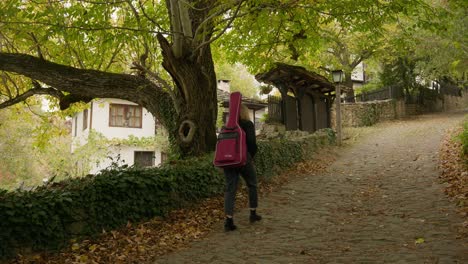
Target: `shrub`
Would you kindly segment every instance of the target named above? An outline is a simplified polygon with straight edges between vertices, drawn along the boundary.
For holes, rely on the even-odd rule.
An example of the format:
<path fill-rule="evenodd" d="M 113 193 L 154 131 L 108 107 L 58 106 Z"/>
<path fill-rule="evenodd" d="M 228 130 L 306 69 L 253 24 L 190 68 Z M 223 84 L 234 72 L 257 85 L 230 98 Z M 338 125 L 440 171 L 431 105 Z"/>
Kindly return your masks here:
<path fill-rule="evenodd" d="M 32 190 L 10 192 L 0 189 L 0 258 L 6 258 L 17 253 L 60 248 L 72 238 L 98 234 L 102 231 L 124 226 L 128 221 L 137 222 L 156 216 L 164 216 L 167 212 L 206 197 L 222 193 L 224 185 L 224 178 L 221 171 L 212 165 L 213 154 L 198 158 L 173 161 L 158 168 L 121 168 L 115 167 L 95 175 L 91 175 L 81 178 L 74 178 Z M 259 150 L 255 160 L 259 179 L 268 179 L 277 173 L 299 161 L 306 159 L 318 146 L 334 142 L 334 133 L 330 130 L 325 130 L 301 139 L 293 140 L 282 139 L 271 141 L 259 141 Z"/>
<path fill-rule="evenodd" d="M 463 123 L 463 129 L 461 133 L 459 134 L 458 138 L 460 139 L 462 146 L 462 154 L 464 155 L 468 155 L 468 116 Z"/>
<path fill-rule="evenodd" d="M 223 187 L 223 178 L 220 172 L 211 165 L 211 156 L 181 161 L 158 168 L 147 168 L 111 169 L 94 176 L 90 175 L 83 178 L 77 178 L 57 183 L 51 186 L 37 188 L 31 191 L 0 192 L 0 255 L 7 256 L 20 249 L 34 250 L 53 249 L 61 248 L 71 237 L 98 234 L 104 229 L 110 229 L 125 225 L 129 221 L 139 221 L 156 216 L 163 216 L 170 210 L 189 202 L 221 192 Z"/>

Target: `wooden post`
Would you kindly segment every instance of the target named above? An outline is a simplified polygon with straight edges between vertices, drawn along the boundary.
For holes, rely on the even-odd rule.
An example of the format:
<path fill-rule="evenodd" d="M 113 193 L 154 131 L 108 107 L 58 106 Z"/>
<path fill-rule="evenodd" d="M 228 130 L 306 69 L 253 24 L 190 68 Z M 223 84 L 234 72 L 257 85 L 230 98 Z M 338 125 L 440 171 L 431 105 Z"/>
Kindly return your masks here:
<path fill-rule="evenodd" d="M 336 99 L 335 97 L 336 103 L 336 122 L 337 140 L 337 144 L 339 147 L 342 143 L 342 132 L 341 113 L 341 89 L 340 84 L 337 84 L 336 87 Z"/>

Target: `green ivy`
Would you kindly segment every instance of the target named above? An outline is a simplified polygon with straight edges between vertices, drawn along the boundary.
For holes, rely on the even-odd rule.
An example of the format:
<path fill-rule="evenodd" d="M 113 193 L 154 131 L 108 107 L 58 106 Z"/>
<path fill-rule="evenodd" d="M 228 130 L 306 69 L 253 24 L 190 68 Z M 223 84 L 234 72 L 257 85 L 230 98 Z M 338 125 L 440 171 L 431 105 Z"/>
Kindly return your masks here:
<path fill-rule="evenodd" d="M 380 106 L 376 104 L 370 104 L 369 107 L 367 107 L 366 106 L 365 111 L 361 112 L 359 118 L 361 121 L 361 126 L 371 126 L 377 123 L 379 120 L 381 110 L 381 106 Z"/>
<path fill-rule="evenodd" d="M 160 115 L 160 120 L 168 133 L 168 139 L 170 151 L 171 155 L 177 156 L 180 152 L 179 146 L 177 142 L 177 138 L 175 136 L 178 129 L 177 124 L 178 113 L 176 111 L 175 106 L 176 102 L 174 102 L 168 97 L 164 98 L 161 98 L 160 103 L 159 101 L 158 107 Z"/>
<path fill-rule="evenodd" d="M 145 137 L 138 137 L 131 135 L 129 135 L 129 137 L 124 139 L 114 138 L 109 140 L 109 144 L 114 145 L 139 146 L 137 147 L 156 147 L 155 141 L 155 136 Z"/>

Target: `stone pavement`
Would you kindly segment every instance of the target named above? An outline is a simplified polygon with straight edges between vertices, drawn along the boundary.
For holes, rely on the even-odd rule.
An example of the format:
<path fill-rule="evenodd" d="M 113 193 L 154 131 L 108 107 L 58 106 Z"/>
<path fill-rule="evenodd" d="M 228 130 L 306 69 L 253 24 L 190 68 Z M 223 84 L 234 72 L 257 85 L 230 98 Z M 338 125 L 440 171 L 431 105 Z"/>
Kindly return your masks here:
<path fill-rule="evenodd" d="M 248 209 L 242 207 L 234 216 L 239 231 L 225 233 L 221 223 L 205 239 L 191 243 L 189 247 L 158 258 L 157 263 L 351 263 L 468 263 L 468 238 L 457 237 L 457 228 L 461 227 L 464 220 L 455 212 L 456 208 L 443 193 L 443 186 L 438 180 L 437 162 L 439 145 L 446 128 L 452 127 L 463 118 L 462 114 L 438 114 L 421 116 L 415 119 L 381 124 L 376 127 L 375 131 L 352 146 L 342 148 L 336 162 L 330 166 L 328 172 L 318 175 L 304 175 L 292 181 L 277 191 L 261 198 L 259 212 L 264 218 L 261 222 L 253 224 L 248 223 Z"/>

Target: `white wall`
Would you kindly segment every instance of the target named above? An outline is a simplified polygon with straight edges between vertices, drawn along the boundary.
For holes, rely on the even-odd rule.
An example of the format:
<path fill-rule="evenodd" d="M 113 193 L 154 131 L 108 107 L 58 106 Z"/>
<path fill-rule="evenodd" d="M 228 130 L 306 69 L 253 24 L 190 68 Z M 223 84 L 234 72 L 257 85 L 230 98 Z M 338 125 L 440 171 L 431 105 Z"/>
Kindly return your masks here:
<path fill-rule="evenodd" d="M 365 81 L 364 78 L 365 78 L 364 73 L 364 67 L 365 67 L 363 62 L 360 62 L 355 68 L 352 73 L 352 80 L 355 81 Z"/>
<path fill-rule="evenodd" d="M 158 149 L 146 148 L 130 146 L 114 146 L 109 149 L 112 154 L 108 155 L 112 158 L 105 158 L 98 163 L 100 164 L 93 164 L 92 168 L 90 172 L 91 174 L 95 174 L 111 166 L 112 162 L 116 162 L 119 166 L 126 165 L 130 166 L 134 164 L 134 151 L 155 151 L 155 156 L 154 165 L 158 167 L 161 163 L 161 151 Z"/>
<path fill-rule="evenodd" d="M 88 135 L 89 133 L 89 109 L 88 111 L 88 126 L 84 131 L 83 128 L 83 112 L 80 112 L 76 114 L 76 115 L 72 117 L 72 139 L 71 151 L 73 152 L 76 148 L 85 144 L 86 144 Z M 75 133 L 76 130 L 76 135 Z"/>
<path fill-rule="evenodd" d="M 217 88 L 226 92 L 230 92 L 230 81 L 228 80 L 218 80 Z"/>
<path fill-rule="evenodd" d="M 114 127 L 109 127 L 109 120 L 110 104 L 113 103 L 117 104 L 138 105 L 132 102 L 119 99 L 107 98 L 105 99 L 94 100 L 89 104 L 87 121 L 88 125 L 87 129 L 83 130 L 83 112 L 77 113 L 72 119 L 72 134 L 73 142 L 71 151 L 73 152 L 79 146 L 86 144 L 90 129 L 92 129 L 102 134 L 109 139 L 117 138 L 120 139 L 125 139 L 132 135 L 136 137 L 150 137 L 155 135 L 155 121 L 153 116 L 144 107 L 142 110 L 142 128 Z M 120 165 L 126 164 L 130 166 L 134 164 L 134 151 L 155 151 L 155 165 L 159 165 L 161 161 L 161 154 L 160 150 L 148 148 L 129 146 L 115 146 L 110 148 L 111 155 L 115 162 L 120 154 L 120 161 L 125 160 L 125 163 L 120 162 Z M 105 158 L 97 164 L 92 164 L 92 169 L 90 173 L 96 173 L 110 166 L 112 162 L 110 158 Z M 75 137 L 75 126 L 77 132 Z"/>
<path fill-rule="evenodd" d="M 72 119 L 72 133 L 73 141 L 75 146 L 72 146 L 72 151 L 77 145 L 80 146 L 86 143 L 90 128 L 102 134 L 110 139 L 114 138 L 125 139 L 132 135 L 138 137 L 149 137 L 155 135 L 155 121 L 153 116 L 144 107 L 142 110 L 142 128 L 114 127 L 109 127 L 109 118 L 110 104 L 113 103 L 119 104 L 138 105 L 129 101 L 118 99 L 101 99 L 90 102 L 93 105 L 88 108 L 88 116 L 87 120 L 88 124 L 87 129 L 83 130 L 83 112 L 77 113 Z M 77 129 L 77 133 L 75 137 L 75 126 Z"/>
<path fill-rule="evenodd" d="M 118 99 L 101 99 L 92 102 L 93 104 L 92 125 L 92 129 L 103 134 L 108 138 L 115 138 L 124 139 L 131 135 L 138 137 L 147 137 L 155 135 L 155 121 L 153 116 L 144 107 L 142 113 L 142 128 L 113 127 L 109 127 L 109 111 L 110 103 L 121 104 L 138 105 L 129 101 Z"/>

